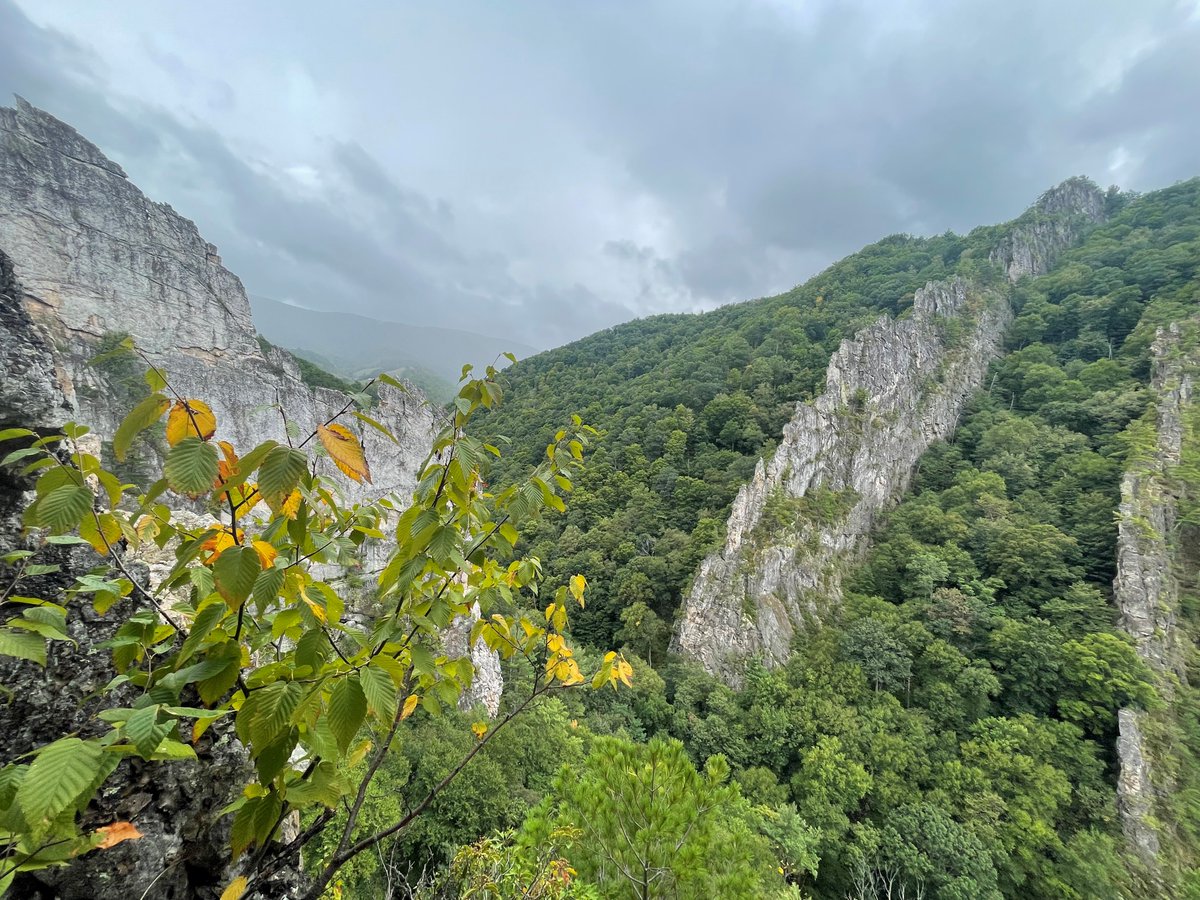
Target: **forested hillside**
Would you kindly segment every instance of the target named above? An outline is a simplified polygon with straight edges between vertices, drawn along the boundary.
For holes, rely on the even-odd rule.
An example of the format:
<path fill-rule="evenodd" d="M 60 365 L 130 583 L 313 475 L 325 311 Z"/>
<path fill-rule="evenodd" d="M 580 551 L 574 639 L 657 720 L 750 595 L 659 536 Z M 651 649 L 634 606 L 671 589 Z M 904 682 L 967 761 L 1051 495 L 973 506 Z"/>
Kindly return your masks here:
<path fill-rule="evenodd" d="M 887 238 L 787 294 L 698 316 L 659 317 L 622 326 L 516 365 L 505 376 L 506 405 L 484 422 L 488 440 L 512 439 L 512 459 L 532 459 L 551 438 L 544 426 L 575 410 L 604 433 L 565 515 L 542 526 L 530 541 L 552 573 L 588 572 L 593 594 L 574 631 L 584 642 L 623 644 L 642 659 L 635 693 L 615 706 L 596 696 L 566 713 L 590 729 L 642 741 L 656 735 L 680 738 L 696 766 L 723 754 L 746 798 L 759 808 L 798 812 L 815 873 L 796 863 L 791 880 L 820 898 L 862 897 L 891 877 L 933 897 L 1120 897 L 1138 891 L 1140 874 L 1122 849 L 1115 800 L 1116 711 L 1161 706 L 1152 675 L 1119 628 L 1111 596 L 1120 478 L 1154 396 L 1148 387 L 1155 329 L 1200 313 L 1200 179 L 1142 196 L 1109 194 L 1111 217 L 1045 276 L 1016 284 L 1007 348 L 953 439 L 925 454 L 912 492 L 878 532 L 873 552 L 852 579 L 840 617 L 804 636 L 786 668 L 752 670 L 742 691 L 733 691 L 665 653 L 673 615 L 699 559 L 717 541 L 732 494 L 776 439 L 796 400 L 811 396 L 836 342 L 883 311 L 902 315 L 916 286 L 952 271 L 983 275 L 996 228 L 929 239 Z M 1195 812 L 1179 804 L 1174 890 L 1195 897 Z M 1200 741 L 1200 731 L 1185 711 L 1176 738 L 1184 755 Z"/>

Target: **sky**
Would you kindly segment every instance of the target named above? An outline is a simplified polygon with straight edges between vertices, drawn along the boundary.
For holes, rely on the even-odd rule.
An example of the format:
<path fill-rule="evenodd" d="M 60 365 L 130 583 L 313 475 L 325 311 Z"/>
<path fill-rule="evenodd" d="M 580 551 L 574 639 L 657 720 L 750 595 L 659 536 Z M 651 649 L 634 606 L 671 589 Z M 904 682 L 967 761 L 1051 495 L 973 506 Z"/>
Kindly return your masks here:
<path fill-rule="evenodd" d="M 73 125 L 121 165 L 146 193 L 193 219 L 253 295 L 395 321 L 463 328 L 546 349 L 631 318 L 666 312 L 691 312 L 787 290 L 837 259 L 890 233 L 960 232 L 1016 216 L 1045 189 L 1076 173 L 1143 192 L 1200 174 L 1200 0 L 585 0 L 209 1 L 201 5 L 153 0 L 0 0 L 0 104 L 15 92 Z"/>

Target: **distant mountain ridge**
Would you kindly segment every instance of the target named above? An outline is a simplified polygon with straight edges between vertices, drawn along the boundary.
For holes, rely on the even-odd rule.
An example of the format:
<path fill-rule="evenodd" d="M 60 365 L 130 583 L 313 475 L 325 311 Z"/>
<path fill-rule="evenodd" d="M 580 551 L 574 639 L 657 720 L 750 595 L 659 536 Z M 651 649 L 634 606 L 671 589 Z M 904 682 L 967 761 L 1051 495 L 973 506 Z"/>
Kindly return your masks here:
<path fill-rule="evenodd" d="M 372 375 L 381 370 L 401 373 L 418 383 L 430 381 L 422 373 L 452 385 L 458 381 L 464 363 L 480 368 L 496 362 L 507 363 L 502 354 L 508 352 L 522 358 L 539 352 L 533 347 L 519 342 L 462 330 L 381 320 L 353 313 L 311 310 L 252 293 L 250 298 L 256 324 L 263 336 L 273 343 L 297 352 L 343 376 L 354 378 Z"/>

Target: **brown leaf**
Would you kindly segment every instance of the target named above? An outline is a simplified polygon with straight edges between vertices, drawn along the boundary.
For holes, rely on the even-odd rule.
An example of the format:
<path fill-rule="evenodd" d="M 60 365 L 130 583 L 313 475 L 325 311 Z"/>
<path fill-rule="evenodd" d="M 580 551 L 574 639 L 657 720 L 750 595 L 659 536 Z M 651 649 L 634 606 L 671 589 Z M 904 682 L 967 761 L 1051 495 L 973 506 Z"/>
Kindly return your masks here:
<path fill-rule="evenodd" d="M 118 821 L 106 826 L 98 828 L 96 833 L 104 835 L 102 841 L 96 846 L 100 849 L 108 849 L 127 840 L 138 839 L 144 835 L 129 821 Z"/>
<path fill-rule="evenodd" d="M 317 426 L 317 434 L 322 444 L 340 470 L 355 481 L 371 483 L 370 471 L 359 441 L 350 430 L 339 424 Z"/>

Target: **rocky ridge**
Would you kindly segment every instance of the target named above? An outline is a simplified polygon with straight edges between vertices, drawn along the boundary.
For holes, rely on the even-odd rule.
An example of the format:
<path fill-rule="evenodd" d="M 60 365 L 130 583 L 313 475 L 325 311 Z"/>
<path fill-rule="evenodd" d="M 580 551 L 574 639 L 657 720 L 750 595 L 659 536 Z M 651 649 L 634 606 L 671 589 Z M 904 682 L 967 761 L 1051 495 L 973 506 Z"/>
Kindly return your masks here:
<path fill-rule="evenodd" d="M 1152 347 L 1152 389 L 1156 399 L 1151 444 L 1135 449 L 1122 480 L 1118 527 L 1118 569 L 1113 589 L 1122 628 L 1133 638 L 1139 655 L 1157 676 L 1159 692 L 1170 701 L 1180 683 L 1186 682 L 1187 640 L 1178 624 L 1181 606 L 1180 559 L 1177 494 L 1173 470 L 1180 464 L 1199 363 L 1194 351 L 1185 349 L 1179 324 L 1160 330 Z M 1156 765 L 1148 733 L 1155 729 L 1155 714 L 1126 707 L 1118 712 L 1118 810 L 1127 844 L 1141 862 L 1152 892 L 1165 889 L 1160 858 L 1162 830 L 1171 819 L 1162 802 L 1175 790 L 1167 767 Z"/>
<path fill-rule="evenodd" d="M 813 401 L 799 404 L 771 460 L 759 462 L 752 480 L 741 489 L 730 510 L 724 546 L 703 560 L 685 599 L 671 648 L 700 662 L 708 671 L 736 684 L 744 661 L 758 656 L 771 665 L 786 660 L 795 633 L 839 603 L 843 573 L 864 552 L 878 515 L 902 495 L 923 452 L 935 441 L 951 436 L 969 396 L 980 387 L 990 362 L 1000 354 L 1004 332 L 1012 316 L 1004 290 L 958 277 L 928 284 L 915 294 L 911 316 L 895 319 L 885 316 L 841 345 L 828 364 L 825 391 Z M 1012 226 L 989 256 L 1013 280 L 1046 273 L 1059 254 L 1077 242 L 1085 228 L 1104 219 L 1105 197 L 1090 181 L 1073 178 L 1043 195 L 1035 206 Z"/>

